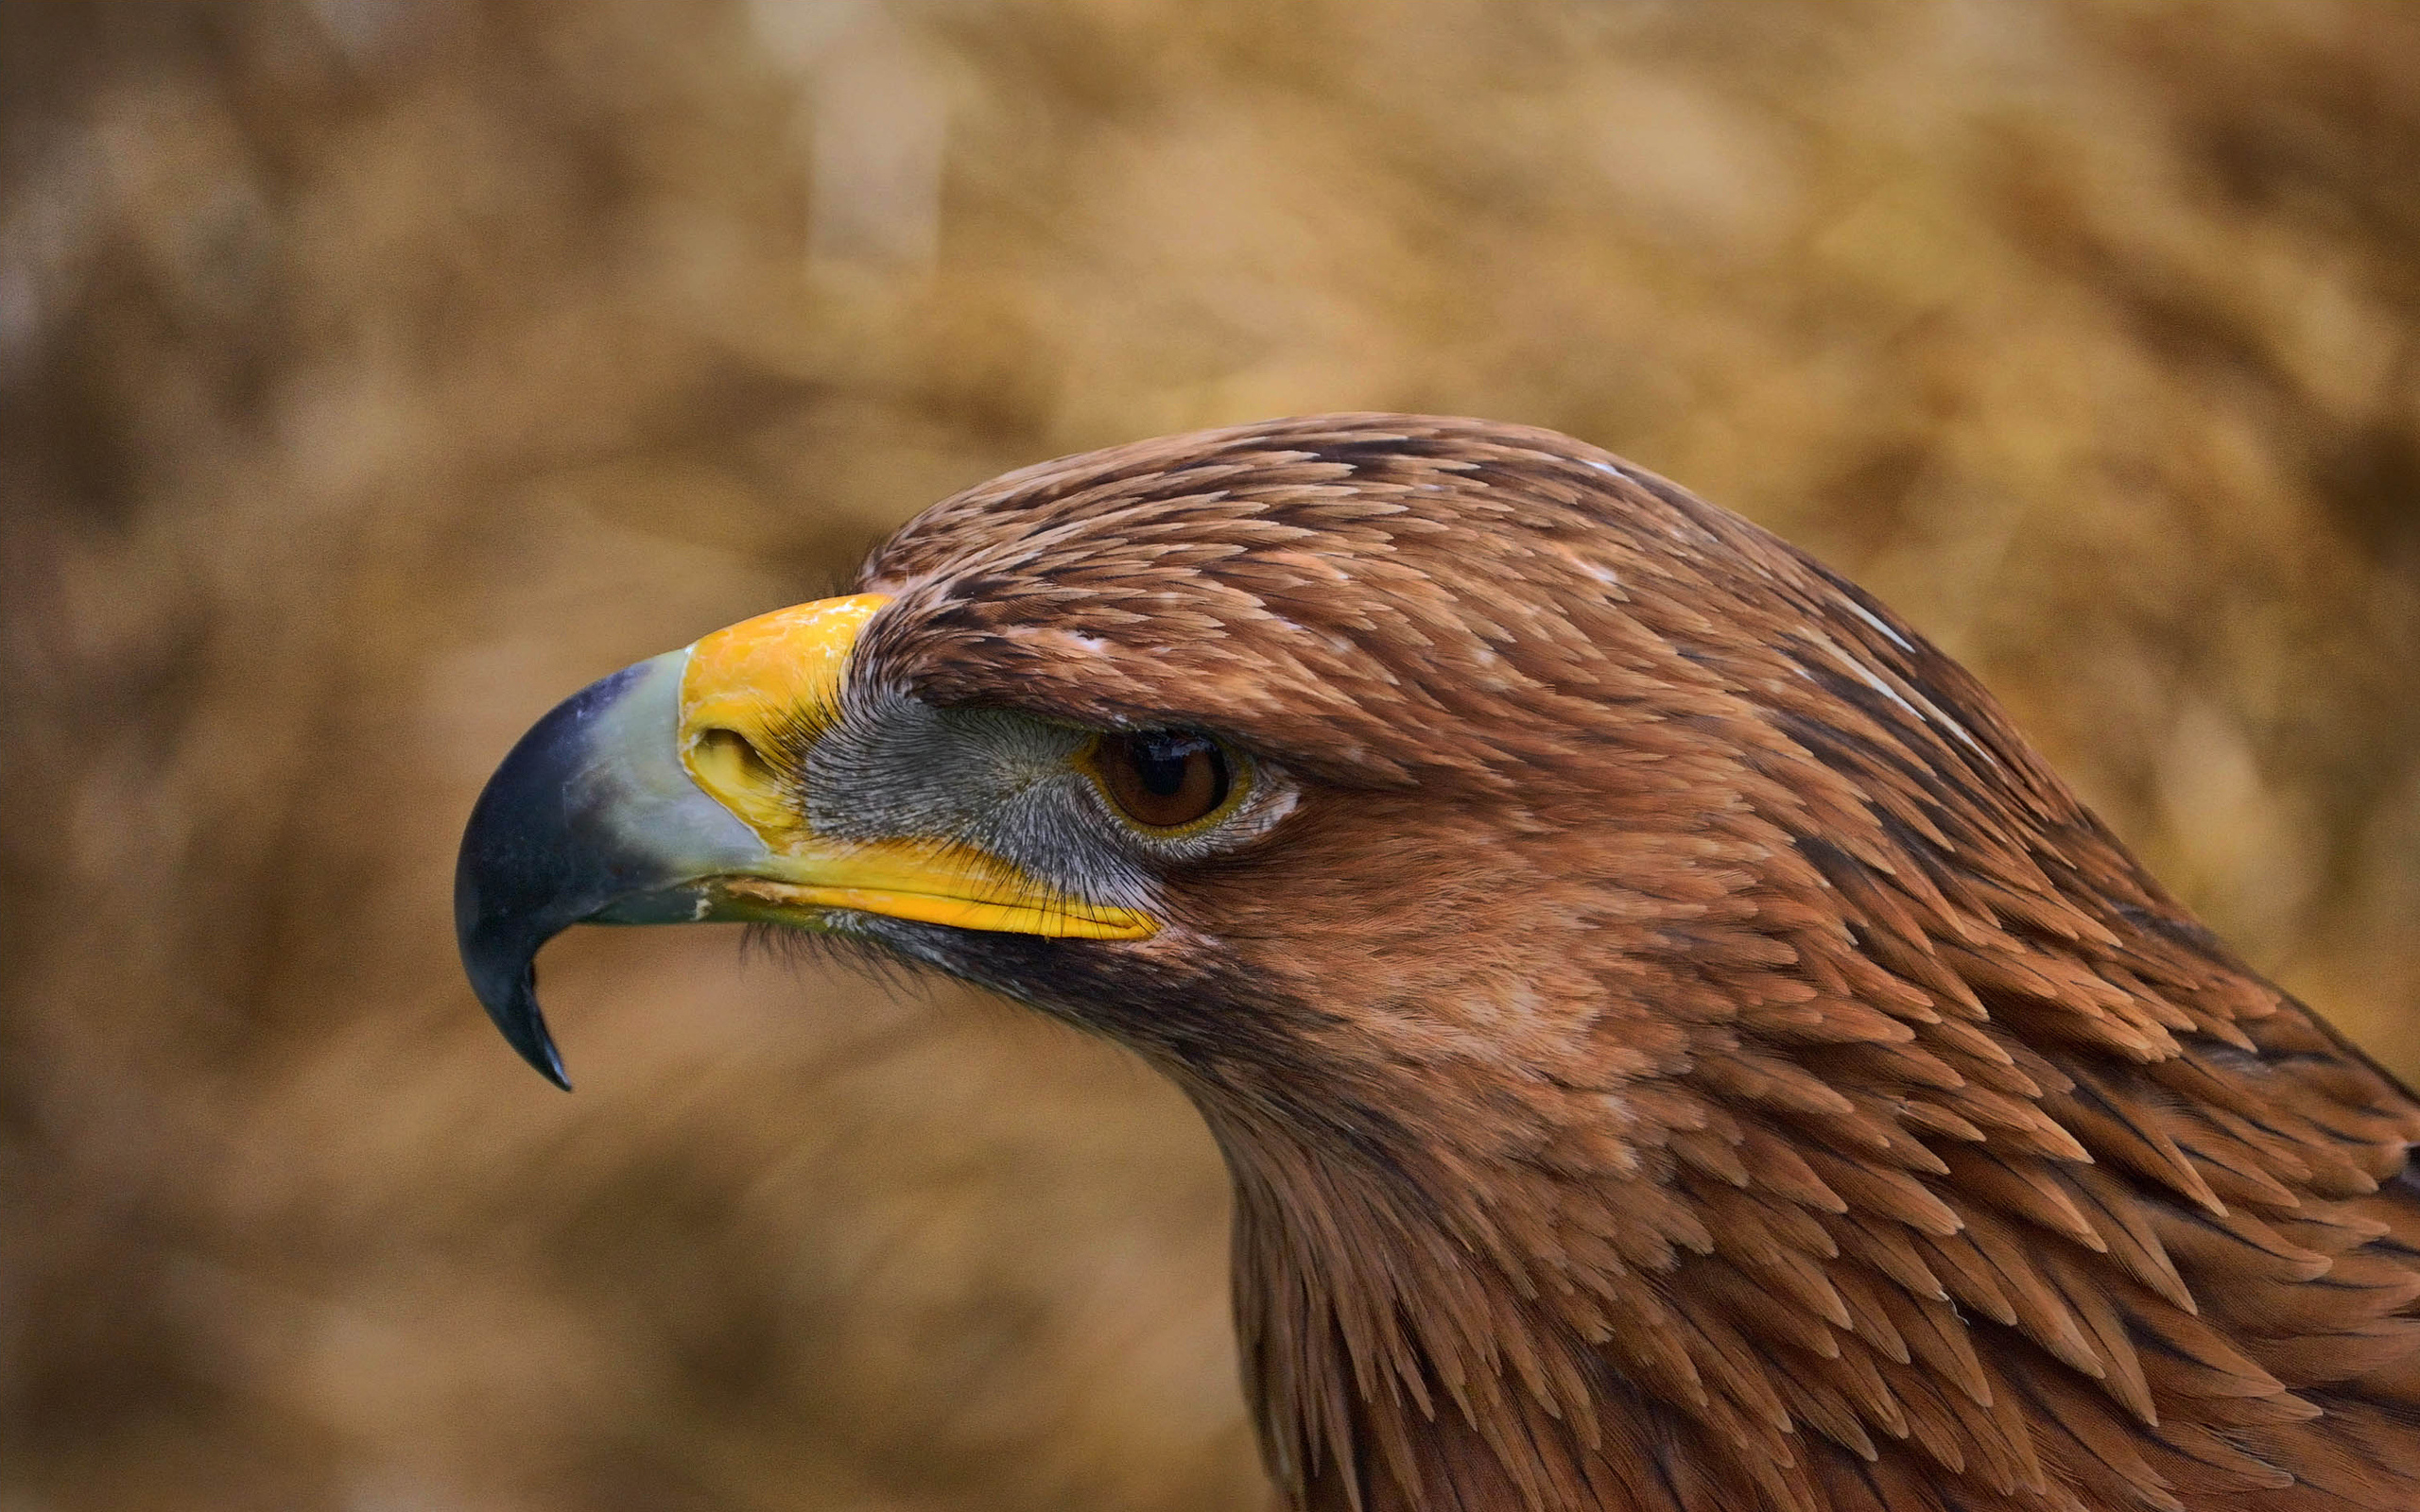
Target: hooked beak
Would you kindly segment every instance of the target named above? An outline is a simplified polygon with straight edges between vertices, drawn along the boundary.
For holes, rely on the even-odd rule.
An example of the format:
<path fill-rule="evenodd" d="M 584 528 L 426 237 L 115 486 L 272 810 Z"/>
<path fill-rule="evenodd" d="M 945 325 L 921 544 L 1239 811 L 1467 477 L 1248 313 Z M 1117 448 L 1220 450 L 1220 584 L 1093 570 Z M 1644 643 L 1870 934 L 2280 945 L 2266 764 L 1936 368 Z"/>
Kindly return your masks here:
<path fill-rule="evenodd" d="M 1090 938 L 1143 938 L 1157 926 L 1135 911 L 1069 899 L 1000 861 L 959 845 L 902 839 L 849 842 L 817 834 L 806 821 L 805 733 L 828 728 L 838 715 L 842 669 L 863 626 L 885 599 L 856 594 L 775 611 L 617 672 L 575 694 L 533 725 L 505 758 L 472 810 L 457 865 L 455 902 L 458 942 L 473 989 L 512 1048 L 558 1087 L 569 1086 L 535 996 L 534 956 L 546 941 L 574 923 L 664 923 L 735 919 L 830 928 L 837 913 L 866 913 L 969 929 Z"/>

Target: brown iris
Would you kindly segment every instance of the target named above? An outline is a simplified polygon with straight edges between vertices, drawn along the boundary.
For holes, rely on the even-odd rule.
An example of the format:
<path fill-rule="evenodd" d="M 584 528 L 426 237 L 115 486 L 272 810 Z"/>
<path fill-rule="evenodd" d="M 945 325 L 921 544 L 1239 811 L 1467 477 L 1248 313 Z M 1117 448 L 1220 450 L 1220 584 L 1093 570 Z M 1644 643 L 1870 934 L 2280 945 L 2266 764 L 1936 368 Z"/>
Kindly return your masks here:
<path fill-rule="evenodd" d="M 1194 823 L 1216 812 L 1229 798 L 1233 782 L 1226 754 L 1215 741 L 1199 733 L 1180 730 L 1105 733 L 1097 739 L 1089 759 L 1102 788 L 1115 807 L 1135 823 L 1150 828 L 1176 829 Z"/>

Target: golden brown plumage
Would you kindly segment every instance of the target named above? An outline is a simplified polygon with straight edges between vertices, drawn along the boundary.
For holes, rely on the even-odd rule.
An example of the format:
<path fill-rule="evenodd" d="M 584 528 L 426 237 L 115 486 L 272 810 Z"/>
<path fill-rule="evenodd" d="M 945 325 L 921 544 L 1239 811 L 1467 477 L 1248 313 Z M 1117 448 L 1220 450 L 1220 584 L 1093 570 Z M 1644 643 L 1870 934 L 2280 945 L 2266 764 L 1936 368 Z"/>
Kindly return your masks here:
<path fill-rule="evenodd" d="M 872 610 L 829 710 L 793 719 L 763 753 L 810 829 L 843 832 L 850 773 L 824 757 L 875 706 L 1014 710 L 1058 725 L 1207 730 L 1284 780 L 1286 801 L 1230 838 L 1137 853 L 1148 937 L 1083 939 L 819 913 L 816 921 L 1000 989 L 1130 1044 L 1185 1088 L 1215 1132 L 1236 1177 L 1235 1292 L 1250 1393 L 1274 1477 L 1302 1507 L 1981 1512 L 2420 1507 L 2420 1194 L 2406 1167 L 2420 1103 L 2195 923 L 2034 756 L 1974 679 L 1861 593 L 1764 532 L 1590 446 L 1537 430 L 1456 420 L 1343 415 L 1172 438 L 1029 468 L 936 506 L 878 552 L 865 573 Z M 992 833 L 966 818 L 930 840 L 977 846 Z"/>

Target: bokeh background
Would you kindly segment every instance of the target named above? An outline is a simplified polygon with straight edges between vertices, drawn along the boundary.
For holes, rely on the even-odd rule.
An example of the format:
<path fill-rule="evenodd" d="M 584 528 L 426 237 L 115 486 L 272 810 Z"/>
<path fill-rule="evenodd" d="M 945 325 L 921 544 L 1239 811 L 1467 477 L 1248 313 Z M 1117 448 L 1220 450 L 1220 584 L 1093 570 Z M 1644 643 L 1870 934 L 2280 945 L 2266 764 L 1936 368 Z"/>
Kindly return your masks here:
<path fill-rule="evenodd" d="M 590 678 L 742 616 L 843 587 L 863 550 L 921 506 L 1013 465 L 1169 430 L 1339 407 L 1463 412 L 1556 426 L 1620 451 L 1780 531 L 1866 583 L 1976 669 L 2107 818 L 2238 947 L 2409 1074 L 2420 1045 L 2420 7 L 2385 3 L 1220 4 L 1170 0 L 458 6 L 331 0 L 316 4 L 0 9 L 0 1509 L 1231 1509 L 1261 1499 L 1226 1337 L 1223 1176 L 1187 1108 L 1120 1055 L 994 1004 L 749 956 L 723 932 L 578 932 L 548 954 L 549 1000 L 580 1091 L 552 1093 L 504 1050 L 456 975 L 447 916 L 452 845 L 479 782 L 527 721 Z"/>

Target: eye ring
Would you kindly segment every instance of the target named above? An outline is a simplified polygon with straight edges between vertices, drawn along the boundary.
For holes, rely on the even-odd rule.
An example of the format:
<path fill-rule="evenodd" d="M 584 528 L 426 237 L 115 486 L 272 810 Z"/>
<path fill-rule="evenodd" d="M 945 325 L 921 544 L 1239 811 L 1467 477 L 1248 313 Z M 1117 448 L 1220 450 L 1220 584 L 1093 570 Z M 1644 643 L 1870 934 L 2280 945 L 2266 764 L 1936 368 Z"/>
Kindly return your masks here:
<path fill-rule="evenodd" d="M 1249 767 L 1211 736 L 1186 729 L 1101 732 L 1087 746 L 1079 760 L 1113 811 L 1136 829 L 1159 837 L 1177 837 L 1203 832 L 1234 811 L 1250 788 Z"/>

